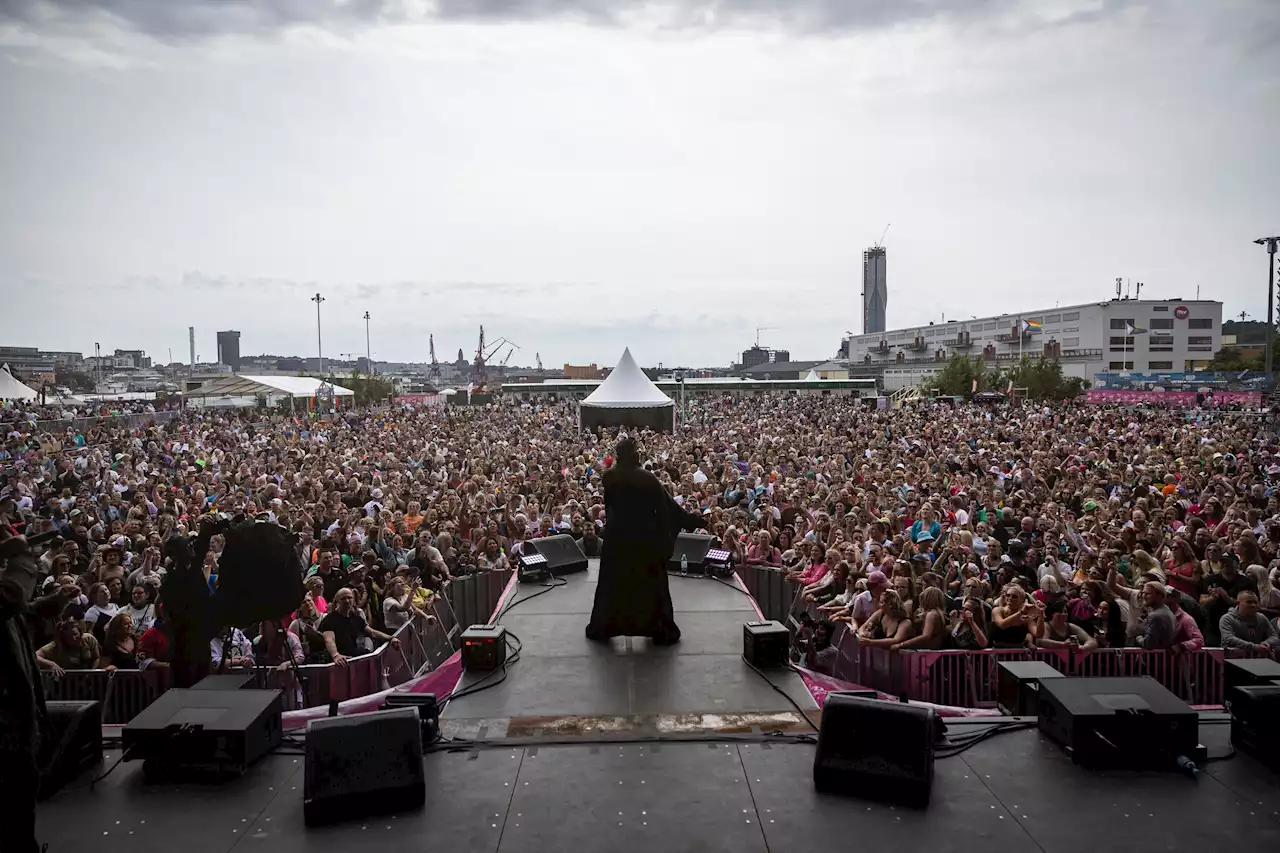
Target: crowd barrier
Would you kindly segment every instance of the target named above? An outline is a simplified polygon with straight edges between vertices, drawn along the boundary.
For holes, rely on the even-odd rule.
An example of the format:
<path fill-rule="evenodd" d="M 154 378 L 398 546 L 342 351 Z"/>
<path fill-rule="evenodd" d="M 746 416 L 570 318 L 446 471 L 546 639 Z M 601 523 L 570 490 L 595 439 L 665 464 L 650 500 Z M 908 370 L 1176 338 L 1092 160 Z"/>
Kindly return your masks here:
<path fill-rule="evenodd" d="M 433 596 L 427 610 L 436 620 L 430 623 L 416 616 L 396 632 L 399 650 L 386 643 L 371 653 L 347 659 L 345 667 L 332 664 L 309 664 L 290 669 L 262 668 L 243 672 L 254 675 L 256 688 L 282 690 L 285 711 L 328 705 L 394 688 L 443 664 L 458 647 L 459 635 L 468 625 L 486 622 L 511 577 L 511 571 L 478 573 L 455 579 L 442 595 Z M 171 687 L 167 668 L 151 667 L 137 671 L 68 670 L 58 678 L 47 672 L 41 674 L 47 700 L 96 700 L 103 704 L 103 723 L 125 724 Z"/>
<path fill-rule="evenodd" d="M 863 645 L 847 623 L 837 623 L 831 642 L 837 651 L 830 676 L 901 698 L 947 706 L 977 708 L 996 706 L 1000 661 L 1043 661 L 1068 676 L 1089 677 L 1150 676 L 1191 705 L 1223 705 L 1225 659 L 1259 656 L 1242 651 L 1208 647 L 1189 654 L 1131 648 L 1093 650 L 1028 648 L 922 651 L 891 651 L 884 647 Z M 738 569 L 749 589 L 763 589 L 772 601 L 773 612 L 760 606 L 766 617 L 787 624 L 794 633 L 799 627 L 796 617 L 804 613 L 816 616 L 815 607 L 800 600 L 798 587 L 784 583 L 778 570 L 761 567 Z"/>
<path fill-rule="evenodd" d="M 1076 649 L 1004 649 L 921 651 L 892 651 L 880 646 L 864 646 L 846 624 L 838 624 L 832 640 L 837 649 L 831 676 L 899 697 L 941 705 L 976 708 L 996 705 L 1000 661 L 1043 661 L 1068 676 L 1088 677 L 1149 676 L 1191 705 L 1219 705 L 1223 704 L 1225 659 L 1242 656 L 1217 647 L 1186 653 L 1129 648 L 1083 651 Z"/>
<path fill-rule="evenodd" d="M 736 571 L 750 593 L 755 599 L 764 618 L 786 623 L 797 600 L 797 588 L 783 579 L 782 569 L 757 565 L 744 565 L 737 567 Z"/>
<path fill-rule="evenodd" d="M 172 409 L 150 413 L 124 414 L 112 416 L 90 417 L 56 420 L 42 420 L 31 422 L 34 432 L 61 434 L 71 427 L 78 434 L 96 426 L 102 426 L 116 428 L 134 428 L 154 422 L 159 423 L 166 423 L 183 415 L 183 409 Z"/>

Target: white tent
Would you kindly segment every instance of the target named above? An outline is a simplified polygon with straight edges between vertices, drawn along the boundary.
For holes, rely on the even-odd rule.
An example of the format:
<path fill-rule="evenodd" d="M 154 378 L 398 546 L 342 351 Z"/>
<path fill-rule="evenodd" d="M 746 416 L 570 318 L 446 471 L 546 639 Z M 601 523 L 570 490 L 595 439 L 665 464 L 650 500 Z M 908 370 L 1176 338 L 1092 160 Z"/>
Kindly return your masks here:
<path fill-rule="evenodd" d="M 580 424 L 589 431 L 601 426 L 625 426 L 646 427 L 661 431 L 673 431 L 675 409 L 674 402 L 655 385 L 637 365 L 628 348 L 624 352 L 616 367 L 600 385 L 582 401 L 580 408 Z"/>
<path fill-rule="evenodd" d="M 0 369 L 0 400 L 34 400 L 40 397 L 38 393 L 21 382 L 13 376 L 8 364 L 4 364 Z"/>
<path fill-rule="evenodd" d="M 804 377 L 804 381 L 820 381 L 820 377 L 815 369 L 810 369 L 809 373 Z"/>

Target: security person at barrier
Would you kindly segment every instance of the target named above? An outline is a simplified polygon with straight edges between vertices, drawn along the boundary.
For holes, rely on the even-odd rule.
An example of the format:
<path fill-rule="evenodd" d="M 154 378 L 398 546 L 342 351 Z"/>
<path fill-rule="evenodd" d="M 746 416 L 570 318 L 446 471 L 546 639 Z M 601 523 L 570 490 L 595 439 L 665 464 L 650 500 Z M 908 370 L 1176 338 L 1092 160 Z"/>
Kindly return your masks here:
<path fill-rule="evenodd" d="M 374 629 L 367 624 L 362 613 L 355 608 L 355 596 L 353 590 L 344 587 L 337 592 L 332 610 L 320 621 L 319 630 L 323 636 L 326 650 L 331 661 L 341 667 L 347 666 L 347 659 L 362 654 L 360 646 L 361 638 L 367 638 L 376 642 L 388 642 L 393 649 L 400 649 L 400 641 L 396 638 Z"/>

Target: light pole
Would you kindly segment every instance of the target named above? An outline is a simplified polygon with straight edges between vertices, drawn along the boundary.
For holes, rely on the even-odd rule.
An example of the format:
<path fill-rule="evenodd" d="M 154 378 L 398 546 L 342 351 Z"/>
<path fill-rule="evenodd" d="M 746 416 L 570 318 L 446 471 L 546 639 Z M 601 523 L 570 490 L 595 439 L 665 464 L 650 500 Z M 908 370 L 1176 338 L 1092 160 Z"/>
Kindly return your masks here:
<path fill-rule="evenodd" d="M 318 354 L 321 378 L 321 385 L 323 388 L 325 373 L 325 367 L 322 350 L 321 323 L 321 319 L 320 306 L 324 299 L 318 292 L 310 301 L 316 302 L 317 308 L 317 338 Z"/>
<path fill-rule="evenodd" d="M 367 362 L 368 374 L 371 378 L 373 374 L 373 367 L 371 357 L 370 334 L 369 329 L 370 315 L 367 310 L 362 317 L 366 323 L 366 356 Z"/>
<path fill-rule="evenodd" d="M 1274 316 L 1274 298 L 1275 258 L 1279 236 L 1255 239 L 1256 244 L 1266 246 L 1269 257 L 1269 266 L 1267 300 L 1267 333 L 1265 351 L 1265 370 L 1269 382 L 1271 376 L 1273 364 L 1273 339 L 1275 332 L 1273 316 Z"/>

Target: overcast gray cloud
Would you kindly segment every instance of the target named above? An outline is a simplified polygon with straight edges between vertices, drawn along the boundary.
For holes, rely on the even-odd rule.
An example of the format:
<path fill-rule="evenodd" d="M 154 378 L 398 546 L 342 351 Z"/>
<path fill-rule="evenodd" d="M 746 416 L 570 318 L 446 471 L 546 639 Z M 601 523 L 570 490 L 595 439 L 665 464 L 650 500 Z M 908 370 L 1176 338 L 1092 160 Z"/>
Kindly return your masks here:
<path fill-rule="evenodd" d="M 635 0 L 0 0 L 0 18 L 38 26 L 94 19 L 113 19 L 158 38 L 185 38 L 228 33 L 265 33 L 304 24 L 338 29 L 414 21 L 562 21 L 617 26 L 640 20 L 667 27 L 709 29 L 739 25 L 777 27 L 808 33 L 836 33 L 936 20 L 967 21 L 989 19 L 1020 8 L 1033 13 L 1038 5 L 1052 13 L 1034 16 L 1058 24 L 1101 18 L 1125 7 L 1148 5 L 1140 0 L 1086 0 L 1065 5 L 1028 3 L 1023 0 L 650 0 L 646 3 Z"/>
<path fill-rule="evenodd" d="M 647 362 L 723 365 L 757 338 L 808 359 L 831 356 L 845 330 L 858 330 L 861 253 L 889 224 L 889 322 L 896 326 L 1109 298 L 1117 276 L 1145 282 L 1144 296 L 1221 298 L 1228 314 L 1264 315 L 1265 255 L 1251 239 L 1280 231 L 1280 173 L 1275 164 L 1280 66 L 1275 0 L 823 0 L 632 3 L 555 0 L 400 2 L 300 0 L 53 0 L 0 0 L 0 188 L 0 299 L 26 309 L 0 313 L 0 343 L 92 352 L 93 345 L 186 354 L 188 325 L 207 357 L 217 328 L 240 329 L 244 352 L 315 353 L 315 292 L 321 291 L 325 353 L 362 352 L 367 310 L 376 357 L 422 361 L 433 333 L 439 354 L 473 353 L 479 324 L 522 345 L 511 362 L 611 361 L 628 344 Z"/>

